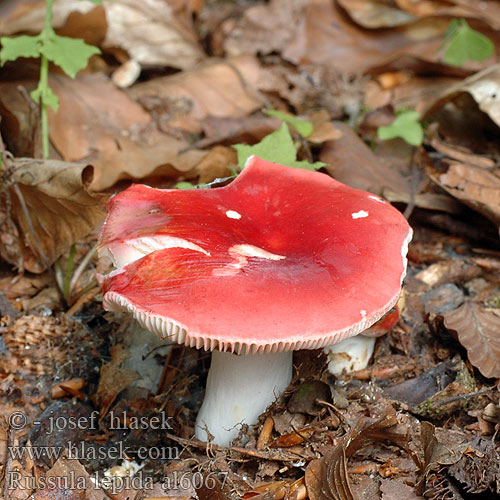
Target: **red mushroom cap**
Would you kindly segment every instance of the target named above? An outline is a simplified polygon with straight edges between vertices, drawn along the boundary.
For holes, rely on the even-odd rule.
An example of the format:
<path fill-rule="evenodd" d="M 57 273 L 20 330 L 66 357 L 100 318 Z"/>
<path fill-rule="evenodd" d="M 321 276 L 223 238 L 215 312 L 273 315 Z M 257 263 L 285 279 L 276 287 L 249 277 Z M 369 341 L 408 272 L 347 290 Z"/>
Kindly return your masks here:
<path fill-rule="evenodd" d="M 389 204 L 372 194 L 343 185 L 325 174 L 277 165 L 252 156 L 243 172 L 226 187 L 190 191 L 153 189 L 142 185 L 134 185 L 109 201 L 107 218 L 100 236 L 100 247 L 116 257 L 132 248 L 140 250 L 127 259 L 136 259 L 104 277 L 104 306 L 110 310 L 127 310 L 149 330 L 180 343 L 199 348 L 238 352 L 264 352 L 322 347 L 359 333 L 373 324 L 397 302 L 406 268 L 406 251 L 412 232 L 404 217 Z"/>

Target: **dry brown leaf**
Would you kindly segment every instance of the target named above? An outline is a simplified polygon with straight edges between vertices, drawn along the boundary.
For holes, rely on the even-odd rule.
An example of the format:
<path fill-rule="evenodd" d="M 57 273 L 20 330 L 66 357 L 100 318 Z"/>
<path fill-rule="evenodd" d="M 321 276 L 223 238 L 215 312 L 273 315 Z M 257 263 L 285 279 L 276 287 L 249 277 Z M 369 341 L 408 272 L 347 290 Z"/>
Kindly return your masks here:
<path fill-rule="evenodd" d="M 198 176 L 198 183 L 208 183 L 213 181 L 217 178 L 223 178 L 232 175 L 230 167 L 236 167 L 237 163 L 237 154 L 235 149 L 222 146 L 214 146 L 203 158 L 196 167 L 195 171 Z"/>
<path fill-rule="evenodd" d="M 321 151 L 319 159 L 327 164 L 326 170 L 337 180 L 355 188 L 369 191 L 382 196 L 386 190 L 404 195 L 409 195 L 410 190 L 408 182 L 398 172 L 391 169 L 381 161 L 359 137 L 351 127 L 341 122 L 334 122 L 335 126 L 343 135 L 338 140 L 326 142 Z"/>
<path fill-rule="evenodd" d="M 279 51 L 285 59 L 295 64 L 330 64 L 340 71 L 357 74 L 362 73 L 369 69 L 397 59 L 404 55 L 412 55 L 426 60 L 437 61 L 442 38 L 450 20 L 442 18 L 430 18 L 416 21 L 397 29 L 367 31 L 349 22 L 341 8 L 329 0 L 317 0 L 313 2 L 281 0 L 274 0 L 268 4 L 249 8 L 239 21 L 229 20 L 224 27 L 228 35 L 225 42 L 225 50 L 232 54 L 248 53 L 252 54 Z"/>
<path fill-rule="evenodd" d="M 62 455 L 47 473 L 46 478 L 41 479 L 47 481 L 52 481 L 47 487 L 39 490 L 33 496 L 33 500 L 83 500 L 108 500 L 109 498 L 99 486 L 94 482 L 81 463 L 77 460 L 73 459 L 69 459 Z"/>
<path fill-rule="evenodd" d="M 203 59 L 204 55 L 198 44 L 194 30 L 177 19 L 169 3 L 162 0 L 143 0 L 139 3 L 135 0 L 121 0 L 117 2 L 104 2 L 103 6 L 105 10 L 108 24 L 108 29 L 103 44 L 103 48 L 114 48 L 118 47 L 127 51 L 130 57 L 142 66 L 171 66 L 177 68 L 185 69 L 193 67 Z"/>
<path fill-rule="evenodd" d="M 470 95 L 477 104 L 480 110 L 487 114 L 496 125 L 500 126 L 500 64 L 494 64 L 456 84 L 446 87 L 439 98 L 432 103 L 428 110 L 427 115 L 431 115 L 437 110 L 444 107 L 448 102 L 456 100 L 462 94 L 466 93 Z M 468 117 L 472 115 L 469 112 Z M 468 123 L 470 127 L 470 119 Z"/>
<path fill-rule="evenodd" d="M 500 378 L 500 337 L 497 335 L 500 330 L 500 316 L 496 312 L 487 310 L 475 303 L 467 302 L 455 310 L 444 314 L 444 321 L 446 328 L 456 331 L 461 344 L 466 348 L 470 362 L 486 377 Z"/>
<path fill-rule="evenodd" d="M 320 459 L 314 460 L 308 465 L 305 475 L 305 481 L 310 500 L 354 500 L 347 471 L 347 459 L 359 450 L 367 445 L 377 441 L 386 442 L 391 442 L 401 447 L 405 446 L 408 441 L 407 429 L 402 427 L 398 420 L 392 407 L 388 407 L 384 416 L 378 419 L 361 418 L 351 430 L 331 452 Z"/>
<path fill-rule="evenodd" d="M 243 53 L 253 54 L 280 51 L 293 40 L 297 24 L 300 23 L 309 0 L 274 0 L 267 4 L 263 4 L 252 6 L 245 11 L 242 17 L 238 21 L 232 20 L 227 21 L 223 27 L 223 31 L 229 34 L 224 43 L 224 48 L 227 54 L 237 56 Z"/>
<path fill-rule="evenodd" d="M 99 191 L 113 186 L 119 179 L 140 179 L 148 176 L 159 175 L 175 178 L 182 172 L 190 172 L 206 153 L 196 150 L 180 153 L 189 146 L 187 142 L 159 133 L 151 123 L 149 115 L 123 91 L 117 89 L 108 79 L 101 75 L 88 75 L 82 74 L 75 81 L 65 77 L 55 77 L 51 80 L 54 90 L 60 97 L 60 107 L 57 114 L 51 114 L 51 141 L 65 160 L 83 160 L 92 164 L 93 170 L 84 172 L 92 191 Z"/>
<path fill-rule="evenodd" d="M 261 107 L 264 103 L 257 91 L 263 72 L 257 60 L 251 55 L 222 61 L 213 59 L 196 68 L 169 76 L 157 78 L 144 83 L 137 84 L 128 91 L 130 95 L 152 113 L 158 115 L 161 128 L 167 126 L 173 129 L 178 128 L 195 134 L 201 131 L 200 121 L 210 116 L 239 118 L 244 117 Z"/>
<path fill-rule="evenodd" d="M 329 113 L 325 110 L 321 110 L 310 115 L 308 119 L 313 125 L 314 128 L 312 133 L 307 137 L 307 141 L 317 144 L 321 144 L 325 142 L 340 139 L 343 134 L 330 120 Z"/>
<path fill-rule="evenodd" d="M 480 212 L 494 222 L 495 224 L 500 225 L 500 177 L 494 174 L 494 170 L 490 171 L 483 168 L 456 162 L 450 162 L 449 167 L 446 173 L 439 174 L 428 168 L 427 172 L 430 178 L 441 187 L 453 196 L 474 209 Z"/>
<path fill-rule="evenodd" d="M 51 283 L 51 278 L 49 272 L 41 274 L 37 274 L 25 273 L 21 275 L 13 277 L 10 272 L 8 275 L 0 277 L 0 291 L 2 291 L 8 299 L 17 299 L 23 297 L 32 296 Z"/>
<path fill-rule="evenodd" d="M 377 0 L 336 0 L 346 11 L 355 22 L 365 28 L 374 28 L 393 27 L 403 25 L 415 20 L 415 16 L 383 1 Z"/>
<path fill-rule="evenodd" d="M 147 177 L 159 176 L 169 179 L 175 179 L 180 176 L 193 179 L 196 175 L 195 167 L 207 152 L 196 150 L 183 151 L 188 147 L 188 143 L 157 133 L 151 133 L 148 138 L 152 141 L 147 143 L 122 137 L 116 141 L 113 149 L 103 151 L 96 160 L 92 161 L 93 168 L 89 167 L 84 173 L 84 177 L 92 180 L 88 187 L 93 191 L 100 191 L 111 187 L 118 181 L 124 179 L 141 179 Z"/>
<path fill-rule="evenodd" d="M 86 165 L 52 160 L 15 159 L 12 164 L 13 172 L 11 179 L 20 190 L 21 200 L 15 188 L 10 188 L 9 193 L 12 204 L 12 218 L 19 232 L 18 244 L 22 255 L 22 264 L 25 270 L 38 273 L 42 272 L 76 241 L 87 235 L 99 226 L 105 214 L 104 206 L 107 196 L 101 195 L 90 195 L 82 181 L 82 172 Z M 18 265 L 18 261 L 9 260 L 12 256 L 1 243 L 0 239 L 0 255 L 9 262 Z M 25 203 L 29 216 L 28 220 L 22 207 Z"/>
<path fill-rule="evenodd" d="M 95 152 L 118 149 L 115 141 L 132 136 L 151 122 L 150 116 L 136 103 L 128 97 L 126 93 L 118 89 L 104 76 L 100 74 L 81 74 L 75 80 L 62 76 L 53 76 L 50 82 L 52 89 L 59 96 L 60 106 L 57 114 L 51 111 L 49 115 L 50 125 L 50 139 L 65 161 L 80 161 Z"/>

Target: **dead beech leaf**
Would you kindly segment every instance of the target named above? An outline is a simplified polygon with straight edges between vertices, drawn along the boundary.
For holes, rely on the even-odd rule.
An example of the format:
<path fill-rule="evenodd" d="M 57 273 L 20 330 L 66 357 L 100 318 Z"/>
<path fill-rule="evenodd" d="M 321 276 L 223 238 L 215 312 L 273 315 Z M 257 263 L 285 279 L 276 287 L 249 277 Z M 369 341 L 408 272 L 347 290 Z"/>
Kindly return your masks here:
<path fill-rule="evenodd" d="M 408 436 L 405 428 L 400 424 L 392 407 L 388 407 L 385 414 L 380 419 L 361 418 L 351 430 L 331 452 L 320 459 L 313 460 L 307 467 L 305 475 L 305 482 L 310 500 L 354 500 L 347 471 L 347 459 L 363 447 L 377 441 L 385 442 L 389 441 L 401 447 L 405 446 L 408 441 Z"/>
<path fill-rule="evenodd" d="M 58 113 L 51 114 L 51 141 L 65 160 L 85 161 L 92 164 L 92 173 L 85 171 L 85 179 L 92 177 L 88 187 L 93 191 L 100 191 L 112 186 L 121 179 L 139 179 L 153 175 L 177 178 L 180 172 L 190 172 L 206 153 L 201 151 L 193 150 L 184 153 L 180 153 L 190 145 L 186 142 L 163 134 L 155 129 L 147 112 L 124 92 L 118 89 L 104 76 L 81 74 L 74 80 L 61 76 L 52 78 L 51 83 L 60 100 L 60 107 Z"/>
<path fill-rule="evenodd" d="M 466 348 L 470 362 L 486 377 L 500 378 L 500 338 L 498 334 L 500 330 L 500 316 L 494 312 L 486 310 L 478 304 L 466 302 L 454 311 L 447 312 L 443 315 L 446 328 L 456 331 L 461 344 Z"/>
<path fill-rule="evenodd" d="M 127 51 L 131 59 L 135 60 L 142 66 L 169 66 L 182 69 L 193 67 L 203 59 L 204 55 L 197 41 L 194 30 L 178 19 L 169 3 L 162 0 L 144 0 L 140 2 L 133 0 L 120 0 L 120 2 L 104 2 L 103 6 L 105 10 L 108 24 L 108 29 L 103 44 L 103 48 L 114 48 L 118 47 Z"/>
<path fill-rule="evenodd" d="M 365 28 L 373 29 L 376 28 L 393 27 L 409 23 L 416 19 L 414 15 L 387 3 L 379 0 L 337 0 L 338 2 L 355 22 Z"/>
<path fill-rule="evenodd" d="M 327 163 L 326 169 L 335 179 L 357 189 L 366 190 L 383 197 L 385 190 L 409 196 L 410 190 L 408 182 L 403 176 L 389 167 L 378 157 L 372 151 L 359 137 L 353 129 L 344 123 L 335 121 L 334 125 L 343 135 L 334 141 L 329 141 L 324 144 L 319 157 L 320 161 Z"/>
<path fill-rule="evenodd" d="M 434 172 L 431 168 L 427 168 L 427 172 L 430 178 L 437 184 L 453 196 L 472 208 L 478 211 L 494 222 L 495 224 L 500 225 L 500 177 L 494 174 L 494 170 L 489 170 L 471 165 L 451 161 L 449 165 L 447 172 L 440 174 Z"/>
<path fill-rule="evenodd" d="M 52 160 L 21 159 L 13 160 L 12 166 L 13 172 L 11 180 L 16 184 L 21 193 L 23 201 L 20 200 L 15 189 L 10 187 L 9 194 L 12 204 L 12 218 L 19 232 L 19 245 L 22 252 L 22 262 L 24 269 L 40 274 L 76 241 L 84 237 L 97 228 L 105 215 L 104 204 L 108 196 L 104 195 L 90 195 L 82 181 L 82 172 L 86 165 Z M 0 240 L 0 255 L 10 263 L 18 263 L 8 259 L 12 256 L 4 249 L 3 236 Z M 31 221 L 26 218 L 22 203 L 26 205 Z M 34 240 L 30 226 L 30 221 L 36 236 Z M 40 244 L 43 256 L 37 251 Z"/>
<path fill-rule="evenodd" d="M 201 132 L 200 121 L 208 117 L 226 117 L 239 118 L 244 117 L 261 107 L 263 102 L 257 91 L 263 72 L 256 58 L 248 56 L 222 60 L 210 60 L 196 68 L 172 75 L 153 79 L 147 82 L 137 84 L 129 90 L 129 94 L 153 114 L 157 114 L 160 128 L 179 129 L 193 133 Z"/>
<path fill-rule="evenodd" d="M 233 55 L 280 52 L 283 58 L 295 64 L 333 64 L 337 70 L 348 73 L 360 74 L 369 69 L 397 59 L 405 55 L 409 55 L 434 62 L 438 60 L 437 51 L 449 23 L 449 19 L 439 18 L 419 19 L 411 23 L 392 30 L 365 30 L 350 22 L 340 6 L 329 0 L 317 0 L 310 2 L 303 0 L 272 0 L 270 3 L 249 8 L 238 21 L 230 20 L 222 27 L 227 34 L 224 46 L 227 52 Z"/>
<path fill-rule="evenodd" d="M 47 478 L 53 478 L 51 483 L 46 488 L 38 490 L 33 496 L 33 500 L 83 500 L 105 500 L 109 498 L 101 488 L 94 482 L 79 460 L 69 459 L 62 455 L 47 473 Z M 74 478 L 73 482 L 70 478 Z"/>
<path fill-rule="evenodd" d="M 235 167 L 237 164 L 237 154 L 235 149 L 222 146 L 215 146 L 205 155 L 195 168 L 196 174 L 199 176 L 198 183 L 208 183 L 213 181 L 217 178 L 223 178 L 232 175 L 232 173 L 229 167 Z"/>
<path fill-rule="evenodd" d="M 60 106 L 57 113 L 50 111 L 50 140 L 65 161 L 80 161 L 94 154 L 118 149 L 115 141 L 132 136 L 151 122 L 150 116 L 123 91 L 118 89 L 104 76 L 100 74 L 80 74 L 75 80 L 61 75 L 54 75 L 50 80 L 50 85 L 59 98 Z"/>
<path fill-rule="evenodd" d="M 308 119 L 310 120 L 313 125 L 313 131 L 307 138 L 308 141 L 316 144 L 320 144 L 329 141 L 336 140 L 342 137 L 342 133 L 330 120 L 329 113 L 325 110 L 321 110 L 310 115 Z"/>

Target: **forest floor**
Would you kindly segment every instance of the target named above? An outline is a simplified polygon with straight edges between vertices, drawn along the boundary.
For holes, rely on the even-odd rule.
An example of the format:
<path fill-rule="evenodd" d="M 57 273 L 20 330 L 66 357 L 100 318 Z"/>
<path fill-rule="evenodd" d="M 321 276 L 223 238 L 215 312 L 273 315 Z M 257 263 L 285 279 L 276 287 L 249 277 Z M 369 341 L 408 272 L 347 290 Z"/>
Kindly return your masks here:
<path fill-rule="evenodd" d="M 57 112 L 49 111 L 50 159 L 42 159 L 40 113 L 28 94 L 38 85 L 39 60 L 22 58 L 0 67 L 0 129 L 3 158 L 0 198 L 0 498 L 43 500 L 161 499 L 352 500 L 474 500 L 500 498 L 500 251 L 498 227 L 500 219 L 500 6 L 479 0 L 440 2 L 317 0 L 270 1 L 158 0 L 93 3 L 65 0 L 54 5 L 54 27 L 58 34 L 83 39 L 101 50 L 73 80 L 51 65 L 49 84 L 61 103 Z M 322 349 L 294 352 L 294 378 L 286 393 L 229 447 L 200 442 L 192 437 L 210 363 L 210 354 L 178 344 L 167 354 L 149 353 L 162 370 L 160 381 L 150 392 L 139 386 L 136 374 L 124 365 L 128 352 L 122 336 L 133 324 L 128 315 L 105 312 L 96 274 L 106 270 L 93 251 L 109 197 L 134 182 L 170 188 L 183 181 L 196 185 L 231 176 L 239 162 L 233 144 L 255 144 L 279 128 L 282 120 L 262 112 L 267 109 L 288 113 L 311 123 L 314 131 L 305 137 L 290 127 L 299 160 L 325 162 L 322 172 L 350 186 L 381 196 L 402 212 L 413 229 L 397 326 L 377 341 L 373 360 L 366 369 L 338 377 L 330 376 Z M 483 62 L 466 53 L 462 64 L 446 63 L 446 34 L 452 19 L 464 20 L 492 43 L 493 54 Z M 40 32 L 46 3 L 10 1 L 0 5 L 0 36 Z M 384 141 L 377 131 L 411 110 L 418 112 Z M 160 414 L 168 419 L 154 426 Z"/>

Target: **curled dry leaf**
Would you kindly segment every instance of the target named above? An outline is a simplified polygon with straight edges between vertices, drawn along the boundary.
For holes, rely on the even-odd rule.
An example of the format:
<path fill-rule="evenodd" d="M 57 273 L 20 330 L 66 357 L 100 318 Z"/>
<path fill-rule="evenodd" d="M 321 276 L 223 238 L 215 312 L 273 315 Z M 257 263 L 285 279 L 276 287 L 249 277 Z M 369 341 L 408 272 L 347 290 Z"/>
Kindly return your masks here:
<path fill-rule="evenodd" d="M 15 159 L 11 167 L 13 172 L 11 180 L 19 190 L 12 187 L 8 190 L 12 206 L 10 216 L 15 224 L 18 234 L 8 234 L 12 241 L 17 240 L 17 245 L 21 253 L 23 268 L 31 272 L 39 273 L 43 271 L 76 241 L 84 237 L 97 228 L 105 216 L 104 206 L 107 196 L 89 194 L 82 180 L 82 172 L 86 165 L 51 160 Z M 5 234 L 0 240 L 0 255 L 9 263 L 19 265 L 19 258 L 12 260 L 12 255 L 4 244 Z M 29 220 L 23 207 L 24 203 L 29 214 Z"/>
<path fill-rule="evenodd" d="M 318 0 L 311 2 L 300 0 L 274 0 L 269 3 L 249 8 L 238 21 L 228 20 L 222 28 L 228 34 L 224 45 L 227 52 L 233 55 L 280 52 L 283 58 L 295 64 L 332 64 L 341 72 L 360 74 L 371 68 L 398 59 L 405 54 L 435 62 L 438 58 L 437 51 L 449 23 L 448 19 L 431 18 L 416 21 L 392 30 L 365 30 L 350 22 L 342 8 L 329 0 Z"/>
<path fill-rule="evenodd" d="M 493 311 L 487 310 L 477 304 L 466 301 L 463 305 L 453 311 L 448 312 L 444 314 L 444 323 L 447 329 L 456 331 L 461 344 L 466 348 L 470 362 L 486 377 L 500 378 L 500 338 L 498 334 L 500 326 L 500 315 Z"/>
<path fill-rule="evenodd" d="M 446 173 L 438 174 L 428 171 L 431 179 L 453 196 L 484 215 L 494 222 L 495 224 L 500 225 L 500 178 L 494 172 L 470 165 L 455 162 L 451 162 Z"/>
<path fill-rule="evenodd" d="M 351 488 L 347 471 L 347 459 L 363 447 L 376 441 L 391 442 L 401 447 L 407 446 L 408 438 L 406 430 L 399 422 L 392 407 L 388 407 L 385 415 L 378 419 L 361 418 L 354 427 L 331 452 L 320 459 L 313 460 L 306 469 L 305 482 L 310 500 L 355 500 Z"/>
<path fill-rule="evenodd" d="M 61 76 L 53 77 L 50 83 L 60 99 L 60 107 L 58 113 L 51 113 L 51 141 L 65 160 L 72 161 L 85 161 L 92 164 L 93 172 L 85 171 L 85 179 L 89 181 L 89 188 L 93 191 L 99 191 L 113 186 L 120 179 L 139 179 L 152 175 L 162 175 L 175 178 L 182 172 L 190 172 L 206 153 L 195 150 L 181 153 L 189 144 L 156 131 L 147 112 L 124 92 L 116 88 L 107 78 L 100 75 L 91 75 L 81 74 L 74 80 Z"/>
<path fill-rule="evenodd" d="M 204 58 L 203 52 L 199 46 L 194 31 L 188 26 L 183 24 L 175 15 L 169 3 L 162 0 L 144 0 L 140 2 L 133 0 L 120 0 L 120 2 L 104 2 L 103 6 L 105 10 L 108 24 L 108 29 L 102 46 L 112 48 L 119 47 L 127 51 L 130 57 L 141 65 L 158 66 L 171 66 L 177 68 L 186 69 L 194 66 Z"/>

